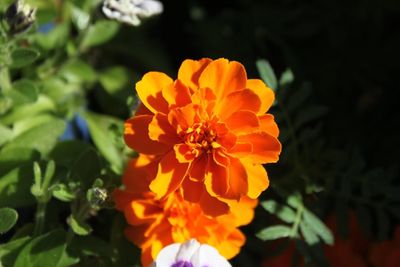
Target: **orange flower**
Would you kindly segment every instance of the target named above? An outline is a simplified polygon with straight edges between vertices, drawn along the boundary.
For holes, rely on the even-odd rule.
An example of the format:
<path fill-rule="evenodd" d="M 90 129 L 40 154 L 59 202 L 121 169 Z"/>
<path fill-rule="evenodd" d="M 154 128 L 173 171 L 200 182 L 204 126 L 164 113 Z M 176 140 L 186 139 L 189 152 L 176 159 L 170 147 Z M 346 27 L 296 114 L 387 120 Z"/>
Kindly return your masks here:
<path fill-rule="evenodd" d="M 201 243 L 208 244 L 214 247 L 225 257 L 229 259 L 237 255 L 245 241 L 245 236 L 236 227 L 250 223 L 254 215 L 254 211 L 257 201 L 246 198 L 242 198 L 239 202 L 232 202 L 231 213 L 216 217 L 210 217 L 203 212 L 199 204 L 189 202 L 184 200 L 179 190 L 158 201 L 153 193 L 148 191 L 148 174 L 156 170 L 157 166 L 151 158 L 143 155 L 131 161 L 124 175 L 123 179 L 125 190 L 117 190 L 113 193 L 117 209 L 123 212 L 129 224 L 125 232 L 128 238 L 142 249 L 142 263 L 144 267 L 152 262 L 162 248 L 173 243 L 182 243 L 193 238 L 197 239 Z"/>
<path fill-rule="evenodd" d="M 136 90 L 143 105 L 134 117 L 125 122 L 125 140 L 128 145 L 139 153 L 156 156 L 157 170 L 151 178 L 150 189 L 157 199 L 162 199 L 182 187 L 183 199 L 200 204 L 205 213 L 215 216 L 227 213 L 232 200 L 238 200 L 245 196 L 255 199 L 267 188 L 269 183 L 267 173 L 261 164 L 277 162 L 282 147 L 277 138 L 279 131 L 272 115 L 265 113 L 274 101 L 274 93 L 259 79 L 247 79 L 246 71 L 240 63 L 223 59 L 214 60 L 202 59 L 198 61 L 186 60 L 182 63 L 175 81 L 163 73 L 157 72 L 148 72 L 136 85 Z"/>

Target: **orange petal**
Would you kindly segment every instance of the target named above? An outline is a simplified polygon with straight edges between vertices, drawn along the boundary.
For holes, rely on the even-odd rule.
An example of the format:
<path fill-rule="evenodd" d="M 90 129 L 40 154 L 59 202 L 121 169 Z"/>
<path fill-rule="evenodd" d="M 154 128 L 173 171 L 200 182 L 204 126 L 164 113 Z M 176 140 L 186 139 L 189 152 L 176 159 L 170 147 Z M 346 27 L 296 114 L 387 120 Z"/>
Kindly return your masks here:
<path fill-rule="evenodd" d="M 202 182 L 205 178 L 205 175 L 209 158 L 207 154 L 202 154 L 202 155 L 193 161 L 190 167 L 189 174 L 191 180 Z"/>
<path fill-rule="evenodd" d="M 169 85 L 174 81 L 170 77 L 163 73 L 159 72 L 148 72 L 143 76 L 142 80 L 136 83 L 136 90 L 139 97 L 142 102 L 148 109 L 154 113 L 161 112 L 167 115 L 168 109 L 168 104 L 162 95 L 162 89 Z"/>
<path fill-rule="evenodd" d="M 135 200 L 130 203 L 130 205 L 125 208 L 124 213 L 127 220 L 130 225 L 137 225 L 146 224 L 153 221 L 159 216 L 163 214 L 163 209 L 158 206 L 155 201 L 149 200 Z"/>
<path fill-rule="evenodd" d="M 243 143 L 250 143 L 253 148 L 251 153 L 247 157 L 254 163 L 268 163 L 277 162 L 279 158 L 279 155 L 281 151 L 281 145 L 279 141 L 274 137 L 265 132 L 250 133 L 252 134 L 243 135 L 238 137 L 238 142 Z"/>
<path fill-rule="evenodd" d="M 228 169 L 225 167 L 219 165 L 212 160 L 211 159 L 207 167 L 207 172 L 205 178 L 205 183 L 206 189 L 208 193 L 209 194 L 214 197 L 219 196 L 224 196 L 228 190 L 229 189 L 228 178 Z"/>
<path fill-rule="evenodd" d="M 237 255 L 240 251 L 241 246 L 244 244 L 246 239 L 244 234 L 239 230 L 238 229 L 234 229 L 230 234 L 226 240 L 223 240 L 217 248 L 221 255 L 225 257 L 226 259 L 230 259 Z"/>
<path fill-rule="evenodd" d="M 192 102 L 191 97 L 190 91 L 189 91 L 188 87 L 179 80 L 176 80 L 174 83 L 167 86 L 162 90 L 162 94 L 166 101 L 169 103 L 170 107 L 174 107 L 176 106 L 181 107 L 186 105 Z"/>
<path fill-rule="evenodd" d="M 245 89 L 243 90 L 235 91 L 229 94 L 224 100 L 217 104 L 215 108 L 215 112 L 222 121 L 223 121 L 227 118 L 233 113 L 237 111 L 243 110 L 254 111 L 252 112 L 257 113 L 260 111 L 261 103 L 260 97 L 250 89 Z"/>
<path fill-rule="evenodd" d="M 249 155 L 253 150 L 253 148 L 252 144 L 248 143 L 238 142 L 236 142 L 234 146 L 230 149 L 229 148 L 228 153 L 237 157 L 238 158 L 245 157 Z"/>
<path fill-rule="evenodd" d="M 202 88 L 208 88 L 212 89 L 217 98 L 217 101 L 222 99 L 229 94 L 234 91 L 240 90 L 246 88 L 247 75 L 245 69 L 242 64 L 235 61 L 230 62 L 226 59 L 221 58 L 211 62 L 204 70 L 200 76 L 199 81 L 199 86 Z"/>
<path fill-rule="evenodd" d="M 258 114 L 263 114 L 269 110 L 273 103 L 275 98 L 274 92 L 268 87 L 265 84 L 262 80 L 258 79 L 248 79 L 245 87 L 250 89 L 259 96 L 259 98 L 261 101 L 261 106 L 259 110 Z"/>
<path fill-rule="evenodd" d="M 244 161 L 244 165 L 247 173 L 248 179 L 248 191 L 247 195 L 251 198 L 254 199 L 258 198 L 261 193 L 265 190 L 266 190 L 269 185 L 269 182 L 268 175 L 265 169 L 262 165 L 258 164 L 254 164 L 250 162 L 246 161 Z"/>
<path fill-rule="evenodd" d="M 196 182 L 189 179 L 184 179 L 183 183 L 182 184 L 183 192 L 183 196 L 185 200 L 196 203 L 200 201 L 202 195 L 204 190 L 204 184 L 201 182 Z"/>
<path fill-rule="evenodd" d="M 221 196 L 229 199 L 234 199 L 238 200 L 240 199 L 242 195 L 246 195 L 248 191 L 248 178 L 246 170 L 242 163 L 238 159 L 234 158 L 230 158 L 230 164 L 228 167 L 228 172 L 229 176 L 228 180 L 229 184 L 229 188 L 225 195 Z"/>
<path fill-rule="evenodd" d="M 168 119 L 166 115 L 161 113 L 158 113 L 154 115 L 152 120 L 148 127 L 149 135 L 150 139 L 167 144 L 172 147 L 175 144 L 180 142 L 180 139 L 177 134 L 175 129 L 169 124 Z"/>
<path fill-rule="evenodd" d="M 246 196 L 245 196 L 240 199 L 240 201 L 231 201 L 227 204 L 229 204 L 232 215 L 235 216 L 235 225 L 236 227 L 249 224 L 253 219 L 254 217 L 254 209 L 257 205 L 258 204 L 258 200 L 252 199 Z"/>
<path fill-rule="evenodd" d="M 120 211 L 122 211 L 124 210 L 126 206 L 128 206 L 135 197 L 132 193 L 129 193 L 125 191 L 119 190 L 121 189 L 115 189 L 112 194 L 114 202 L 115 202 L 115 208 Z"/>
<path fill-rule="evenodd" d="M 274 116 L 271 114 L 264 114 L 259 116 L 258 117 L 258 118 L 260 122 L 260 130 L 263 131 L 264 131 L 276 138 L 279 136 L 279 129 L 274 119 Z"/>
<path fill-rule="evenodd" d="M 188 163 L 193 161 L 198 155 L 198 151 L 194 149 L 186 144 L 176 144 L 174 147 L 175 152 L 177 160 L 181 163 Z"/>
<path fill-rule="evenodd" d="M 219 149 L 213 149 L 212 154 L 213 152 L 213 158 L 214 162 L 221 166 L 222 167 L 226 167 L 230 164 L 230 160 L 228 156 Z"/>
<path fill-rule="evenodd" d="M 259 119 L 258 119 L 256 114 L 251 111 L 241 110 L 232 114 L 225 122 L 228 128 L 234 132 L 236 134 L 250 132 L 254 131 L 258 129 L 260 125 Z"/>
<path fill-rule="evenodd" d="M 122 180 L 125 186 L 127 191 L 139 195 L 143 192 L 148 191 L 149 182 L 148 177 L 148 173 L 150 161 L 153 157 L 147 157 L 144 155 L 140 155 L 140 156 L 129 161 L 123 175 Z"/>
<path fill-rule="evenodd" d="M 229 207 L 226 203 L 222 202 L 216 198 L 209 195 L 207 191 L 203 189 L 203 193 L 200 199 L 199 203 L 204 213 L 210 216 L 214 217 L 219 216 L 225 214 L 229 212 Z"/>
<path fill-rule="evenodd" d="M 150 184 L 150 190 L 156 194 L 157 198 L 161 198 L 169 194 L 177 189 L 181 184 L 187 172 L 189 165 L 188 163 L 179 163 L 176 157 L 174 150 L 169 151 L 161 160 L 158 166 L 158 171 L 156 176 L 154 180 Z"/>
<path fill-rule="evenodd" d="M 135 150 L 140 153 L 147 154 L 163 154 L 171 148 L 171 147 L 165 144 L 151 140 L 148 134 L 149 125 L 153 118 L 153 115 L 140 115 L 129 119 L 125 122 L 124 139 L 126 144 L 131 148 Z"/>
<path fill-rule="evenodd" d="M 199 108 L 198 106 L 193 104 L 189 104 L 189 105 L 183 107 L 177 108 L 172 109 L 169 113 L 168 116 L 168 120 L 171 125 L 176 129 L 178 130 L 178 133 L 181 129 L 185 130 L 193 125 L 193 123 L 199 120 L 199 118 L 197 114 Z"/>
<path fill-rule="evenodd" d="M 135 116 L 142 115 L 153 115 L 153 113 L 144 105 L 142 104 L 144 103 L 140 103 L 137 109 L 136 108 Z"/>
<path fill-rule="evenodd" d="M 204 69 L 212 60 L 207 58 L 204 58 L 200 60 L 199 61 L 187 59 L 181 65 L 178 72 L 178 79 L 180 80 L 190 88 L 193 90 L 197 90 L 199 86 L 198 83 L 199 78 Z"/>

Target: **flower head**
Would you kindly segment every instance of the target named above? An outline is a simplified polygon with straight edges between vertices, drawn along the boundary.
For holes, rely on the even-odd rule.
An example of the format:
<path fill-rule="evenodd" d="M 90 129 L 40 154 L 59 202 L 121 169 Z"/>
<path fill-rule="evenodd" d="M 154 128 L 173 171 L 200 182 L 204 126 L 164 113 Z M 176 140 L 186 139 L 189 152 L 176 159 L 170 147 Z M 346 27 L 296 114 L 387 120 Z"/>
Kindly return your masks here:
<path fill-rule="evenodd" d="M 206 266 L 211 267 L 229 267 L 231 266 L 227 260 L 221 256 L 215 248 L 206 244 L 201 244 L 194 239 L 192 239 L 182 244 L 176 243 L 169 245 L 161 250 L 156 259 L 150 267 L 202 267 Z"/>
<path fill-rule="evenodd" d="M 113 193 L 117 209 L 123 212 L 129 225 L 125 232 L 127 238 L 142 249 L 142 263 L 145 267 L 154 259 L 162 248 L 173 243 L 182 243 L 193 238 L 199 241 L 213 246 L 225 257 L 229 259 L 237 255 L 245 241 L 245 236 L 236 227 L 250 223 L 254 215 L 254 211 L 257 201 L 246 198 L 242 198 L 239 202 L 233 201 L 230 213 L 216 217 L 212 217 L 205 214 L 199 204 L 184 200 L 180 189 L 161 200 L 156 199 L 155 194 L 148 191 L 149 175 L 158 169 L 153 157 L 142 155 L 130 161 L 123 177 L 124 190 L 117 190 Z"/>
<path fill-rule="evenodd" d="M 156 170 L 150 178 L 150 189 L 157 199 L 161 199 L 181 188 L 184 199 L 192 202 L 199 203 L 205 213 L 216 216 L 227 213 L 233 200 L 237 201 L 245 196 L 255 199 L 267 188 L 269 183 L 267 174 L 262 164 L 277 161 L 282 148 L 277 138 L 279 131 L 272 114 L 265 114 L 274 101 L 274 93 L 259 79 L 247 79 L 246 71 L 240 63 L 223 59 L 214 60 L 202 59 L 198 61 L 186 60 L 182 63 L 175 81 L 163 73 L 157 72 L 149 72 L 135 85 L 138 95 L 143 104 L 135 116 L 125 122 L 125 141 L 130 147 L 143 154 L 155 156 Z"/>
<path fill-rule="evenodd" d="M 136 26 L 140 25 L 141 21 L 140 19 L 153 16 L 162 13 L 163 9 L 162 3 L 156 0 L 105 0 L 102 9 L 104 14 L 109 18 L 117 20 L 121 22 Z"/>
<path fill-rule="evenodd" d="M 15 34 L 23 32 L 29 29 L 35 21 L 36 17 L 35 18 L 36 9 L 31 7 L 22 0 L 17 0 L 8 7 L 5 14 L 5 18 L 10 28 L 10 33 Z"/>

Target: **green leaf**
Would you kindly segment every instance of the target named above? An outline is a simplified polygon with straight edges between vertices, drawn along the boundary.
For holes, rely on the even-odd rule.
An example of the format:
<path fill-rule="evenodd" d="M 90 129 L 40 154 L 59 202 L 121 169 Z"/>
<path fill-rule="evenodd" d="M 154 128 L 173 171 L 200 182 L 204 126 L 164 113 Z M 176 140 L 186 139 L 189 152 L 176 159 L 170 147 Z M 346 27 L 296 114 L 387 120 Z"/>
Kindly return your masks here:
<path fill-rule="evenodd" d="M 261 202 L 262 207 L 270 213 L 275 215 L 283 221 L 287 223 L 292 223 L 294 222 L 296 217 L 296 213 L 289 207 L 278 203 L 274 200 L 267 200 L 269 201 L 265 201 Z"/>
<path fill-rule="evenodd" d="M 302 221 L 300 224 L 300 230 L 303 237 L 307 244 L 312 245 L 317 244 L 319 241 L 319 239 L 315 232 L 312 229 L 305 221 Z"/>
<path fill-rule="evenodd" d="M 53 120 L 58 119 L 53 115 L 45 113 L 46 114 L 38 114 L 35 116 L 22 119 L 14 123 L 13 128 L 14 137 L 16 137 L 25 132 L 37 126 L 38 126 L 42 125 L 48 122 L 55 121 Z"/>
<path fill-rule="evenodd" d="M 56 143 L 58 139 L 64 131 L 66 125 L 64 121 L 59 119 L 54 119 L 44 124 L 36 126 L 32 128 L 28 131 L 23 133 L 15 138 L 4 147 L 4 149 L 8 149 L 18 147 L 32 148 L 38 151 L 43 155 L 45 155 L 52 150 Z"/>
<path fill-rule="evenodd" d="M 100 20 L 95 23 L 95 24 L 90 26 L 87 32 L 82 41 L 81 46 L 84 49 L 94 46 L 100 45 L 108 41 L 113 38 L 118 31 L 119 27 L 119 25 L 117 22 L 113 21 L 104 20 Z"/>
<path fill-rule="evenodd" d="M 93 146 L 92 146 L 88 143 L 82 141 L 74 140 L 67 140 L 69 141 L 65 141 L 57 143 L 56 147 L 51 151 L 50 156 L 52 158 L 56 161 L 57 165 L 61 165 L 67 168 L 67 169 L 71 169 L 72 167 L 75 163 L 77 159 L 78 158 L 89 149 L 93 149 Z"/>
<path fill-rule="evenodd" d="M 128 84 L 130 80 L 130 76 L 128 71 L 123 67 L 113 67 L 101 72 L 99 79 L 101 84 L 104 88 L 109 94 L 113 95 L 117 92 L 122 89 Z"/>
<path fill-rule="evenodd" d="M 63 23 L 57 25 L 50 31 L 46 33 L 42 33 L 38 32 L 34 37 L 34 39 L 37 45 L 46 50 L 51 50 L 62 46 L 67 42 L 69 34 L 69 26 L 67 23 Z"/>
<path fill-rule="evenodd" d="M 259 73 L 262 79 L 267 85 L 269 87 L 273 90 L 275 91 L 277 88 L 277 79 L 275 74 L 271 66 L 267 60 L 263 59 L 260 59 L 256 61 L 256 65 Z"/>
<path fill-rule="evenodd" d="M 55 110 L 55 106 L 52 100 L 46 96 L 44 95 L 40 95 L 37 100 L 36 102 L 22 105 L 13 108 L 13 110 L 6 115 L 1 117 L 0 120 L 3 124 L 8 125 L 20 120 L 27 119 L 25 118 L 30 118 L 40 113 L 42 113 L 46 111 L 53 111 Z"/>
<path fill-rule="evenodd" d="M 78 236 L 73 240 L 70 248 L 78 253 L 88 256 L 93 256 L 100 257 L 110 260 L 113 255 L 113 249 L 109 243 L 97 237 L 92 235 L 87 235 L 89 236 Z"/>
<path fill-rule="evenodd" d="M 294 79 L 294 75 L 292 71 L 290 69 L 286 69 L 282 74 L 279 80 L 279 83 L 280 87 L 285 87 L 292 83 Z"/>
<path fill-rule="evenodd" d="M 65 202 L 70 202 L 76 198 L 76 195 L 74 191 L 70 190 L 71 189 L 64 184 L 59 184 L 61 183 L 57 184 L 53 187 L 51 189 L 53 196 L 59 200 Z"/>
<path fill-rule="evenodd" d="M 0 206 L 9 206 L 15 208 L 31 205 L 35 203 L 34 197 L 30 194 L 30 188 L 33 182 L 33 169 L 31 163 L 26 165 L 17 167 L 6 174 L 0 178 Z"/>
<path fill-rule="evenodd" d="M 74 163 L 71 167 L 70 172 L 67 178 L 73 181 L 79 181 L 83 185 L 87 187 L 91 185 L 94 180 L 100 175 L 101 167 L 101 163 L 98 155 L 96 151 L 92 148 L 88 148 L 87 150 L 79 155 Z"/>
<path fill-rule="evenodd" d="M 291 228 L 287 226 L 283 225 L 274 225 L 276 226 L 271 226 L 262 230 L 255 235 L 260 239 L 264 241 L 267 240 L 273 240 L 281 238 L 289 237 L 291 234 Z"/>
<path fill-rule="evenodd" d="M 112 169 L 117 173 L 121 173 L 123 169 L 123 160 L 121 152 L 117 149 L 114 143 L 110 138 L 110 126 L 115 123 L 122 124 L 122 121 L 108 116 L 95 114 L 95 113 L 86 112 L 82 114 L 88 124 L 89 129 L 94 142 L 96 146 L 104 157 L 106 158 L 111 165 Z"/>
<path fill-rule="evenodd" d="M 313 231 L 319 235 L 324 242 L 325 243 L 331 245 L 334 243 L 334 239 L 333 235 L 331 231 L 318 217 L 308 210 L 304 208 L 303 214 L 303 218 L 304 220 Z"/>
<path fill-rule="evenodd" d="M 13 266 L 14 263 L 17 256 L 22 248 L 29 242 L 31 238 L 29 236 L 25 236 L 8 242 L 0 245 L 0 263 L 4 266 Z"/>
<path fill-rule="evenodd" d="M 38 89 L 35 84 L 31 81 L 26 79 L 22 79 L 17 81 L 12 84 L 12 90 L 7 91 L 6 93 L 12 100 L 14 105 L 19 105 L 23 104 L 32 103 L 36 101 L 38 97 Z"/>
<path fill-rule="evenodd" d="M 97 73 L 95 71 L 90 65 L 79 59 L 74 59 L 67 62 L 67 63 L 62 66 L 59 72 L 59 76 L 64 78 L 67 82 L 72 83 L 76 83 L 87 82 L 91 83 L 96 81 L 97 77 Z"/>
<path fill-rule="evenodd" d="M 1 176 L 7 173 L 11 170 L 17 167 L 24 165 L 25 163 L 32 162 L 35 160 L 39 160 L 40 156 L 40 154 L 36 151 L 30 148 L 18 147 L 14 148 L 4 149 L 0 150 L 0 176 Z"/>
<path fill-rule="evenodd" d="M 19 254 L 15 262 L 14 267 L 41 267 L 45 266 L 58 267 L 67 267 L 76 263 L 80 260 L 72 257 L 67 253 L 66 246 L 67 248 L 66 239 L 66 234 L 64 230 L 54 230 L 54 231 L 38 237 L 34 239 L 25 246 L 24 247 Z"/>
<path fill-rule="evenodd" d="M 0 146 L 1 146 L 7 142 L 11 139 L 12 139 L 13 135 L 13 131 L 9 128 L 0 124 Z"/>
<path fill-rule="evenodd" d="M 69 217 L 68 222 L 72 230 L 78 235 L 84 236 L 90 234 L 92 230 L 91 226 L 85 222 L 81 220 L 78 220 L 73 214 Z"/>
<path fill-rule="evenodd" d="M 39 52 L 33 49 L 27 48 L 18 48 L 14 50 L 13 50 L 11 54 L 12 62 L 10 67 L 13 68 L 20 68 L 31 64 L 40 56 Z"/>
<path fill-rule="evenodd" d="M 14 209 L 5 207 L 7 208 L 0 208 L 0 234 L 6 233 L 8 231 L 14 226 L 17 221 L 18 217 L 18 214 Z"/>

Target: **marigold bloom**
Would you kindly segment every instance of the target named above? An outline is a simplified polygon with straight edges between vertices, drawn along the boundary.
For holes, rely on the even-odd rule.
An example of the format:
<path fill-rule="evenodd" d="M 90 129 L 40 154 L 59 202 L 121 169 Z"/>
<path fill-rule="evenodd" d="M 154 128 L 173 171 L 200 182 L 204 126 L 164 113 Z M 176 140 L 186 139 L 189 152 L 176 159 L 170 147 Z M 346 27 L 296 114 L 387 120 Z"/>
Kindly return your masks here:
<path fill-rule="evenodd" d="M 127 145 L 142 154 L 156 155 L 157 170 L 151 178 L 150 189 L 159 200 L 181 188 L 185 199 L 200 204 L 204 212 L 215 217 L 228 212 L 231 201 L 240 199 L 245 195 L 255 200 L 269 185 L 267 173 L 261 164 L 276 162 L 281 151 L 281 145 L 277 138 L 279 131 L 272 114 L 265 114 L 274 101 L 274 93 L 259 79 L 247 79 L 246 71 L 240 63 L 223 59 L 214 60 L 202 59 L 198 61 L 186 60 L 182 63 L 175 81 L 163 73 L 157 72 L 148 72 L 136 85 L 137 93 L 143 105 L 134 117 L 125 122 L 125 138 Z"/>
<path fill-rule="evenodd" d="M 128 167 L 123 177 L 124 190 L 117 190 L 113 193 L 117 209 L 123 212 L 129 225 L 125 231 L 126 237 L 142 249 L 142 265 L 146 266 L 153 261 L 162 248 L 173 243 L 182 243 L 193 238 L 204 244 L 208 244 L 216 248 L 227 260 L 237 255 L 245 241 L 245 236 L 236 227 L 250 223 L 254 215 L 254 209 L 258 201 L 244 198 L 239 201 L 233 201 L 230 213 L 216 217 L 212 217 L 205 214 L 198 203 L 189 202 L 184 200 L 179 189 L 161 200 L 157 200 L 154 193 L 148 191 L 149 180 L 149 173 L 157 171 L 157 165 L 153 158 L 143 155 L 129 162 Z"/>

